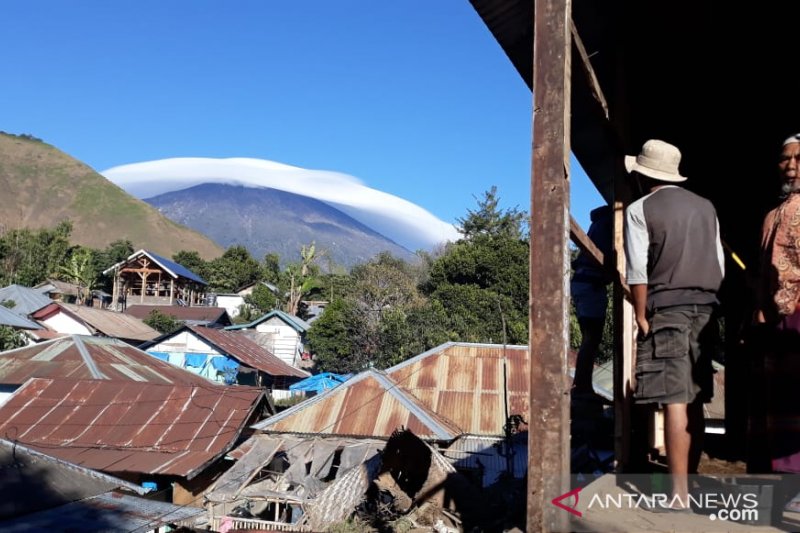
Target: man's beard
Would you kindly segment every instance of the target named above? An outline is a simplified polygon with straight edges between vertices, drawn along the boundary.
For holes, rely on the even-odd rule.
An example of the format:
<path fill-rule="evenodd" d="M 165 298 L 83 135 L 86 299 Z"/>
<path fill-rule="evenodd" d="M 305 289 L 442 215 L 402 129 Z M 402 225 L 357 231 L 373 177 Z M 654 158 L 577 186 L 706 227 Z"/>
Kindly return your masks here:
<path fill-rule="evenodd" d="M 789 195 L 800 191 L 800 183 L 796 180 L 790 180 L 782 183 L 781 187 L 781 191 L 780 198 L 783 199 L 787 198 Z"/>

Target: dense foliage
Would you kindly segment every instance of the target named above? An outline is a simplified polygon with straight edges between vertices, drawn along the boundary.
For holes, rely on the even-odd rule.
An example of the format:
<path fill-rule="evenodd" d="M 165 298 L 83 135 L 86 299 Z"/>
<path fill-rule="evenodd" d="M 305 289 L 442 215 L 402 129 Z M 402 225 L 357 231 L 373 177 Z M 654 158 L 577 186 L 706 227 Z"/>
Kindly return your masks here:
<path fill-rule="evenodd" d="M 166 314 L 154 309 L 148 315 L 143 321 L 147 325 L 163 334 L 171 333 L 177 330 L 181 327 L 182 323 L 170 315 Z"/>
<path fill-rule="evenodd" d="M 24 333 L 7 326 L 0 326 L 0 351 L 8 350 L 25 346 L 28 342 L 28 340 Z"/>

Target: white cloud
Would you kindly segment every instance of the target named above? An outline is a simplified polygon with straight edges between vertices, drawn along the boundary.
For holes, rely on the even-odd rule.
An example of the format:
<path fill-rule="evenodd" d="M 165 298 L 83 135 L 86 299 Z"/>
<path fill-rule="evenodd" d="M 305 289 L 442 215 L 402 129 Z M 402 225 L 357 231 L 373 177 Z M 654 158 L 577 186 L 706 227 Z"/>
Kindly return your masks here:
<path fill-rule="evenodd" d="M 100 173 L 137 198 L 146 198 L 204 183 L 226 183 L 257 187 L 267 187 L 311 197 L 330 204 L 410 250 L 429 249 L 445 241 L 458 239 L 459 235 L 453 224 L 445 222 L 419 206 L 396 196 L 368 187 L 352 176 L 338 172 L 306 169 L 266 160 L 247 158 L 172 158 L 117 166 Z"/>

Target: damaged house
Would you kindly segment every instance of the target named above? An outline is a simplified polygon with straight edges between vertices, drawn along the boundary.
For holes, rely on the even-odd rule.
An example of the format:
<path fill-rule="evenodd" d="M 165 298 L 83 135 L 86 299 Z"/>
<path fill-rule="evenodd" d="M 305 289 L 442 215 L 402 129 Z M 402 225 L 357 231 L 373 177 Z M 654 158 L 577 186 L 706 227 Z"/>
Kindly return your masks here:
<path fill-rule="evenodd" d="M 500 479 L 524 479 L 527 461 L 527 425 L 522 415 L 528 411 L 527 347 L 461 343 L 447 343 L 384 371 L 366 370 L 338 386 L 252 426 L 261 432 L 230 456 L 241 461 L 222 476 L 206 495 L 212 523 L 220 525 L 228 520 L 236 527 L 251 527 L 254 523 L 298 531 L 330 525 L 330 515 L 321 523 L 326 497 L 337 490 L 338 514 L 342 520 L 352 514 L 369 489 L 389 491 L 403 484 L 404 475 L 382 476 L 393 469 L 401 473 L 403 464 L 419 464 L 420 446 L 427 450 L 427 469 L 416 476 L 422 479 L 406 498 L 436 499 L 442 508 L 448 504 L 441 490 L 420 490 L 429 479 L 461 478 L 460 486 L 476 490 L 496 484 Z M 394 439 L 418 440 L 421 445 L 405 444 L 392 453 L 393 461 L 385 462 L 387 446 Z M 470 510 L 462 507 L 451 512 L 462 516 Z M 393 491 L 395 501 L 405 491 Z M 364 457 L 357 467 L 353 457 Z M 352 487 L 343 488 L 347 478 Z M 396 454 L 407 458 L 398 462 Z M 411 508 L 410 501 L 400 508 Z"/>

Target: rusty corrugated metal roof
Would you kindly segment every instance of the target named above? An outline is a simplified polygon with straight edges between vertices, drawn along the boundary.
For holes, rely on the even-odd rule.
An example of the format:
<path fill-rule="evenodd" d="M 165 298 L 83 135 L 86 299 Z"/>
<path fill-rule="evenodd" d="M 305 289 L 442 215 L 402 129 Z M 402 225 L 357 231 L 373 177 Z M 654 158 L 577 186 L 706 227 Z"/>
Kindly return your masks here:
<path fill-rule="evenodd" d="M 49 378 L 53 377 L 79 379 L 123 380 L 163 384 L 186 384 L 209 385 L 210 381 L 198 375 L 160 360 L 141 350 L 116 339 L 87 336 L 74 335 L 0 353 L 0 384 L 9 385 L 21 385 L 31 378 Z"/>
<path fill-rule="evenodd" d="M 529 386 L 528 351 L 527 346 L 508 346 L 488 344 L 456 343 L 447 343 L 386 370 L 388 376 L 419 399 L 426 408 L 454 422 L 468 434 L 488 436 L 502 436 L 506 417 L 506 407 L 509 415 L 520 414 L 527 419 Z"/>
<path fill-rule="evenodd" d="M 216 346 L 223 353 L 228 354 L 247 366 L 264 372 L 272 376 L 283 376 L 303 378 L 310 377 L 309 373 L 291 366 L 249 338 L 243 332 L 229 331 L 199 326 L 187 326 L 187 328 L 205 340 Z"/>
<path fill-rule="evenodd" d="M 128 306 L 123 313 L 140 319 L 144 319 L 148 317 L 151 312 L 155 310 L 181 321 L 200 321 L 210 323 L 215 323 L 220 322 L 227 313 L 227 310 L 223 307 L 191 306 L 165 305 L 154 305 L 136 304 Z M 226 317 L 222 322 L 229 323 L 229 318 Z"/>
<path fill-rule="evenodd" d="M 340 385 L 261 422 L 252 427 L 269 432 L 389 438 L 394 430 L 402 426 L 412 431 L 421 438 L 443 440 L 451 440 L 464 432 L 458 426 L 445 418 L 429 410 L 417 399 L 380 371 L 367 370 Z"/>
<path fill-rule="evenodd" d="M 227 387 L 211 385 L 158 385 L 134 382 L 35 378 L 16 391 L 0 408 L 0 433 L 43 453 L 89 468 L 111 473 L 131 472 L 182 476 L 192 478 L 211 462 L 232 448 L 245 425 L 264 396 L 264 391 L 254 387 Z"/>
<path fill-rule="evenodd" d="M 84 306 L 63 303 L 59 301 L 58 305 L 86 323 L 99 333 L 109 337 L 142 341 L 152 340 L 160 335 L 158 331 L 152 328 L 136 317 L 111 311 Z"/>

